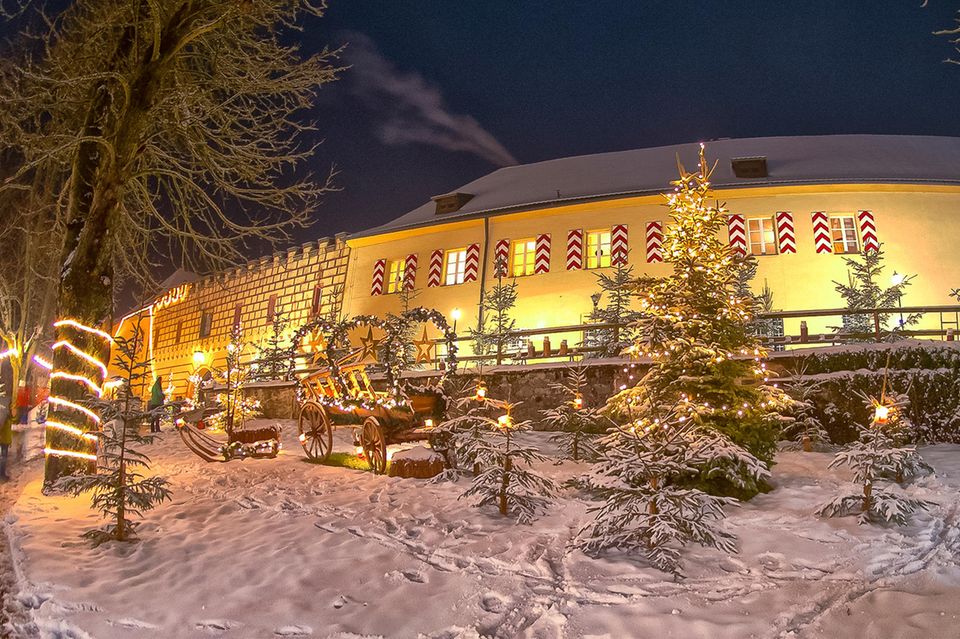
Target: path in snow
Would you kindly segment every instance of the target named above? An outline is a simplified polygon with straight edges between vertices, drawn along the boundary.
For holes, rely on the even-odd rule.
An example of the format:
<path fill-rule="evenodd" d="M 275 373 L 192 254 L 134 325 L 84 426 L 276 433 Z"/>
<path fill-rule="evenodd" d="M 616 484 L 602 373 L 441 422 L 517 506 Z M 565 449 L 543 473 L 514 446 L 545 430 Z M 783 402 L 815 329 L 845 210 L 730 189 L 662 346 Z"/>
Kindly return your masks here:
<path fill-rule="evenodd" d="M 392 478 L 305 463 L 290 426 L 285 429 L 285 451 L 275 460 L 206 464 L 188 454 L 173 432 L 151 450 L 158 471 L 173 481 L 174 499 L 146 517 L 139 544 L 91 548 L 78 534 L 97 523 L 83 499 L 39 495 L 39 468 L 29 470 L 30 482 L 13 510 L 10 529 L 24 576 L 21 595 L 37 601 L 34 617 L 49 637 L 374 637 L 698 637 L 920 637 L 930 639 L 952 638 L 960 596 L 958 493 L 960 486 L 960 446 L 937 446 L 924 451 L 940 474 L 917 490 L 942 506 L 903 530 L 856 526 L 855 520 L 818 520 L 811 514 L 844 477 L 826 469 L 828 454 L 785 453 L 773 473 L 777 489 L 731 511 L 726 525 L 739 537 L 740 554 L 732 556 L 699 547 L 688 550 L 684 565 L 687 579 L 677 581 L 625 555 L 592 559 L 570 548 L 570 542 L 588 518 L 586 501 L 569 491 L 533 526 L 518 526 L 490 511 L 475 509 L 457 498 L 467 485 Z M 545 465 L 541 470 L 563 480 L 576 472 L 575 465 Z M 337 445 L 349 450 L 345 436 Z"/>

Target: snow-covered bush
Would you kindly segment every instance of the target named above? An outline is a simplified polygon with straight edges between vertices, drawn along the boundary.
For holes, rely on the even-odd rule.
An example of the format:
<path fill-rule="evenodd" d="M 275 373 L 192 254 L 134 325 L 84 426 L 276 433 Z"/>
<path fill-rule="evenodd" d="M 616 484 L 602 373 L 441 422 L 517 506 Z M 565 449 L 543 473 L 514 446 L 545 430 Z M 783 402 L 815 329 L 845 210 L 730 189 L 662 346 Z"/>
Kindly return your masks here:
<path fill-rule="evenodd" d="M 813 382 L 806 380 L 805 371 L 802 367 L 798 370 L 790 373 L 790 381 L 783 386 L 791 401 L 786 408 L 785 417 L 790 420 L 782 428 L 782 435 L 789 443 L 782 448 L 786 450 L 801 450 L 809 452 L 816 450 L 828 450 L 831 446 L 830 437 L 818 416 L 814 399 L 823 381 Z"/>
<path fill-rule="evenodd" d="M 818 509 L 817 515 L 831 517 L 857 514 L 859 523 L 881 522 L 905 525 L 910 515 L 917 510 L 928 508 L 928 502 L 910 497 L 900 490 L 900 486 L 918 477 L 932 473 L 932 469 L 920 456 L 916 449 L 903 443 L 910 426 L 902 411 L 904 399 L 895 397 L 878 402 L 869 402 L 875 413 L 872 423 L 861 431 L 860 439 L 839 452 L 830 464 L 831 468 L 845 466 L 853 471 L 853 485 Z"/>

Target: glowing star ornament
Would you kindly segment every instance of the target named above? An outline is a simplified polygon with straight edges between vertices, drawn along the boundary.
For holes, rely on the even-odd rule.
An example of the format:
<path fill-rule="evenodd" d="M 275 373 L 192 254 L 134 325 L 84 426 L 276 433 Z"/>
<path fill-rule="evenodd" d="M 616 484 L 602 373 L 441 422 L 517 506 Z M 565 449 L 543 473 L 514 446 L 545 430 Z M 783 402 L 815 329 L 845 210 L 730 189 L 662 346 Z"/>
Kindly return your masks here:
<path fill-rule="evenodd" d="M 372 327 L 368 327 L 367 334 L 360 338 L 360 343 L 359 362 L 378 362 L 377 351 L 383 340 L 374 337 Z"/>
<path fill-rule="evenodd" d="M 413 342 L 416 348 L 416 353 L 415 364 L 428 363 L 434 361 L 434 353 L 436 345 L 428 336 L 427 328 L 425 325 L 420 339 Z"/>
<path fill-rule="evenodd" d="M 325 355 L 328 345 L 326 337 L 319 328 L 314 328 L 305 338 L 303 348 L 304 352 L 311 354 L 311 362 L 315 364 L 317 361 Z"/>

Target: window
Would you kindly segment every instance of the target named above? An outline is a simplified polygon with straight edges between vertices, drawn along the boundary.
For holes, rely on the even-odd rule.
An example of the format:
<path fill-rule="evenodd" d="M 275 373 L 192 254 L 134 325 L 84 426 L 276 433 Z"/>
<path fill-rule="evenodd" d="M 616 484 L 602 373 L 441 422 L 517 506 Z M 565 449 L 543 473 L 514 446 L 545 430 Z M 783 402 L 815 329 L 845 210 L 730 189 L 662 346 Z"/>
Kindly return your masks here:
<path fill-rule="evenodd" d="M 313 292 L 313 296 L 311 306 L 311 316 L 315 317 L 319 315 L 321 311 L 323 298 L 323 289 L 322 285 L 315 285 Z"/>
<path fill-rule="evenodd" d="M 203 312 L 201 315 L 199 331 L 199 337 L 204 338 L 209 337 L 211 333 L 213 316 L 211 312 Z"/>
<path fill-rule="evenodd" d="M 406 259 L 392 260 L 388 262 L 388 279 L 386 283 L 386 290 L 387 294 L 400 292 L 402 289 L 406 264 Z"/>
<path fill-rule="evenodd" d="M 235 306 L 232 327 L 236 327 L 241 324 L 242 312 L 243 304 L 236 304 Z"/>
<path fill-rule="evenodd" d="M 174 344 L 180 344 L 182 336 L 183 320 L 177 322 Z"/>
<path fill-rule="evenodd" d="M 834 253 L 859 253 L 859 242 L 854 216 L 830 216 L 830 222 L 831 234 Z"/>
<path fill-rule="evenodd" d="M 464 283 L 466 255 L 466 249 L 458 249 L 454 250 L 449 250 L 445 252 L 444 263 L 444 285 L 455 285 Z"/>
<path fill-rule="evenodd" d="M 534 273 L 535 263 L 535 239 L 530 239 L 516 240 L 512 242 L 511 249 L 511 276 L 516 277 L 531 275 Z"/>
<path fill-rule="evenodd" d="M 611 266 L 611 232 L 608 228 L 607 230 L 588 231 L 586 234 L 586 269 L 606 268 Z"/>
<path fill-rule="evenodd" d="M 770 218 L 751 218 L 747 219 L 747 228 L 750 253 L 753 255 L 771 255 L 777 253 L 776 242 L 776 236 L 772 217 Z"/>

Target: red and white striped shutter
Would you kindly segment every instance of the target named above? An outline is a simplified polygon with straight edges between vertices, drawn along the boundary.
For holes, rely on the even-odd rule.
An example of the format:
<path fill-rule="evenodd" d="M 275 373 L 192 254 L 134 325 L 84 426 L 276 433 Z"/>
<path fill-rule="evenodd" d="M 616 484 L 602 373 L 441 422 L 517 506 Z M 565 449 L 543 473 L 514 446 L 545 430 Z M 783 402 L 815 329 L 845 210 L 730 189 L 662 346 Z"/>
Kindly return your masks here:
<path fill-rule="evenodd" d="M 628 225 L 614 225 L 611 231 L 611 265 L 627 265 L 629 248 L 628 243 Z"/>
<path fill-rule="evenodd" d="M 649 263 L 659 263 L 663 262 L 662 246 L 663 240 L 663 225 L 661 221 L 651 221 L 646 224 L 646 261 Z"/>
<path fill-rule="evenodd" d="M 832 253 L 832 245 L 828 214 L 822 211 L 812 212 L 812 220 L 816 254 L 827 254 Z"/>
<path fill-rule="evenodd" d="M 464 277 L 464 282 L 470 282 L 478 280 L 480 256 L 480 245 L 476 243 L 468 246 L 466 250 Z"/>
<path fill-rule="evenodd" d="M 536 274 L 548 273 L 550 269 L 551 239 L 551 234 L 541 234 L 536 237 L 535 249 L 534 272 Z"/>
<path fill-rule="evenodd" d="M 442 279 L 443 260 L 444 254 L 443 248 L 432 251 L 428 269 L 428 274 L 427 287 L 435 287 L 440 286 Z"/>
<path fill-rule="evenodd" d="M 403 284 L 405 290 L 411 290 L 415 288 L 415 284 L 418 261 L 418 254 L 412 253 L 407 256 L 405 260 L 404 279 Z"/>
<path fill-rule="evenodd" d="M 583 267 L 583 229 L 573 229 L 568 232 L 567 241 L 566 270 L 581 270 Z"/>
<path fill-rule="evenodd" d="M 858 218 L 863 246 L 865 252 L 871 251 L 876 253 L 880 248 L 874 216 L 871 211 L 862 210 L 858 212 Z"/>
<path fill-rule="evenodd" d="M 386 264 L 386 259 L 379 259 L 374 264 L 371 288 L 371 295 L 375 296 L 383 294 L 385 274 Z"/>
<path fill-rule="evenodd" d="M 747 252 L 747 244 L 745 222 L 744 216 L 739 214 L 730 214 L 727 218 L 729 244 L 732 250 L 736 255 L 745 256 Z"/>
<path fill-rule="evenodd" d="M 796 253 L 796 243 L 793 217 L 791 212 L 784 211 L 780 211 L 775 214 L 778 242 L 778 252 L 781 254 L 792 253 Z"/>
<path fill-rule="evenodd" d="M 506 277 L 509 272 L 509 267 L 510 239 L 501 239 L 496 244 L 494 256 L 494 277 Z"/>

